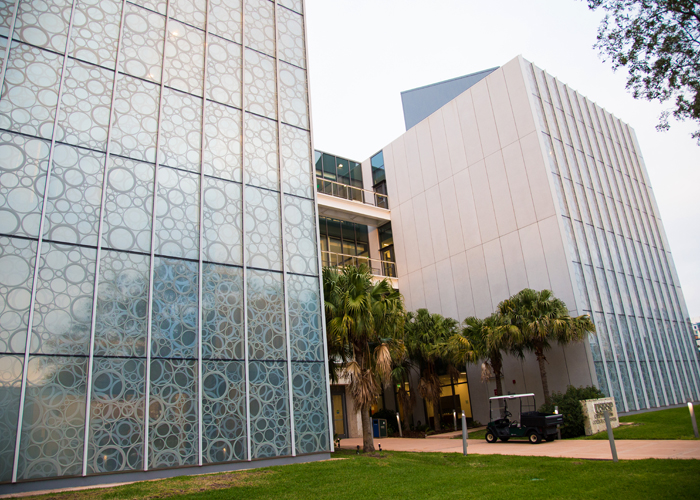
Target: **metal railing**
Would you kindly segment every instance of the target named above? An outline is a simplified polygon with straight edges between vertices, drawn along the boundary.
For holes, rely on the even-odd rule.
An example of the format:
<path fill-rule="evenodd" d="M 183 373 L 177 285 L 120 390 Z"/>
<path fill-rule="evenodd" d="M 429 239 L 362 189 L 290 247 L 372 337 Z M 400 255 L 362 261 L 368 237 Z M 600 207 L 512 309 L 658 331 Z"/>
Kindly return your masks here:
<path fill-rule="evenodd" d="M 318 193 L 325 194 L 353 201 L 356 201 L 381 208 L 389 209 L 388 197 L 387 195 L 344 184 L 338 182 L 316 177 Z"/>
<path fill-rule="evenodd" d="M 322 251 L 322 260 L 323 266 L 340 268 L 352 265 L 358 266 L 363 264 L 369 268 L 374 275 L 379 276 L 395 278 L 397 277 L 396 263 L 367 257 L 335 253 L 327 251 Z"/>

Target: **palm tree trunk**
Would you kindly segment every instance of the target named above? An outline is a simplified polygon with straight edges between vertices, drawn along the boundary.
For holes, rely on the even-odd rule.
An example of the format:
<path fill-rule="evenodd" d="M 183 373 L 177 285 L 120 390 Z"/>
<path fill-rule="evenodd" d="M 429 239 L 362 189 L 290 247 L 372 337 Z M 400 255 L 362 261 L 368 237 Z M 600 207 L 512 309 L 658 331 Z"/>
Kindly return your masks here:
<path fill-rule="evenodd" d="M 546 359 L 544 355 L 542 347 L 536 347 L 535 352 L 538 361 L 542 384 L 545 402 L 546 405 L 549 405 L 551 401 L 548 385 L 545 362 L 546 364 Z"/>
<path fill-rule="evenodd" d="M 373 443 L 373 435 L 372 424 L 370 416 L 370 407 L 361 409 L 361 414 L 363 437 L 363 452 L 373 452 L 375 449 Z"/>
<path fill-rule="evenodd" d="M 441 430 L 441 426 L 440 417 L 441 417 L 439 400 L 437 400 L 433 403 L 434 423 L 434 429 L 435 431 L 439 431 Z"/>
<path fill-rule="evenodd" d="M 499 357 L 491 360 L 491 364 L 493 368 L 496 381 L 496 385 L 497 395 L 499 396 L 503 395 L 502 380 L 502 359 Z"/>

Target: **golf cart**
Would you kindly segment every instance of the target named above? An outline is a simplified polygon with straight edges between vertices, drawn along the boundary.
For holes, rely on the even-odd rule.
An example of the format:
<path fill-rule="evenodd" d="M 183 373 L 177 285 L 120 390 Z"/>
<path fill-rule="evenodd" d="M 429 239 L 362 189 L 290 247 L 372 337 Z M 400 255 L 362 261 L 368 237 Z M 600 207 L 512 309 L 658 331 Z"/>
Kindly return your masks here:
<path fill-rule="evenodd" d="M 548 441 L 553 441 L 557 434 L 557 426 L 563 423 L 563 415 L 555 414 L 547 414 L 536 411 L 534 393 L 525 394 L 490 397 L 490 421 L 487 426 L 485 438 L 488 443 L 494 443 L 499 439 L 505 443 L 512 437 L 527 437 L 532 444 L 538 444 L 544 439 Z M 515 419 L 509 408 L 509 404 L 512 411 L 519 411 Z M 494 419 L 494 408 L 498 413 Z"/>

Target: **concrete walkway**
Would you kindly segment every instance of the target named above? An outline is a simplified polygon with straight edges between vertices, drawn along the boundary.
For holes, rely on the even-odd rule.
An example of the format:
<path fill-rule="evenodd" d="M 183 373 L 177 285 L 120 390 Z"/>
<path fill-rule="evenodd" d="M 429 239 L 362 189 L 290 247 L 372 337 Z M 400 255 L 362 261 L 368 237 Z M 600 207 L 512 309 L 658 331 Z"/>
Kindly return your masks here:
<path fill-rule="evenodd" d="M 524 440 L 520 441 L 512 440 L 507 443 L 500 442 L 489 444 L 483 439 L 468 439 L 468 454 L 487 454 L 562 457 L 589 459 L 612 459 L 609 442 L 605 440 L 557 440 L 534 445 Z M 700 459 L 700 440 L 616 440 L 616 446 L 619 459 Z M 420 452 L 449 452 L 462 453 L 462 441 L 458 439 L 420 439 L 398 438 L 373 439 L 376 449 L 381 442 L 382 450 Z M 342 439 L 341 449 L 356 449 L 357 445 L 362 446 L 362 438 Z"/>

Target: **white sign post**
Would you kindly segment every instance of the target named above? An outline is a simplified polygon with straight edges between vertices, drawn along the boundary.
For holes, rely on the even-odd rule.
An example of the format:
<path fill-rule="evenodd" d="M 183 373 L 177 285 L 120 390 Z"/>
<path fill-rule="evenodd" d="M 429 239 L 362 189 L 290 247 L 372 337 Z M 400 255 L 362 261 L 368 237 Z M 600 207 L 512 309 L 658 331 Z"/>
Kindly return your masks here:
<path fill-rule="evenodd" d="M 619 421 L 614 398 L 600 398 L 580 401 L 583 410 L 585 433 L 587 436 L 606 430 L 605 411 L 608 411 L 611 428 L 615 428 L 619 427 Z"/>

